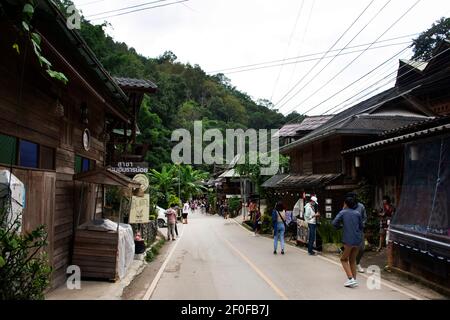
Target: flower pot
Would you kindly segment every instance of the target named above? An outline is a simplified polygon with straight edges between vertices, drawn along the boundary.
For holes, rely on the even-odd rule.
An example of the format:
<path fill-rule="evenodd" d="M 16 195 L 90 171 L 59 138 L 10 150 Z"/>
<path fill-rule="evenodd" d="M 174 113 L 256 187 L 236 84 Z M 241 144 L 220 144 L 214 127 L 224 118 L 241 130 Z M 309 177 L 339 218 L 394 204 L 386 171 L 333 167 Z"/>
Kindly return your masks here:
<path fill-rule="evenodd" d="M 135 254 L 141 254 L 145 252 L 145 248 L 146 249 L 144 240 L 137 240 L 133 241 L 135 242 Z"/>
<path fill-rule="evenodd" d="M 322 246 L 322 251 L 326 253 L 337 253 L 339 252 L 339 248 L 340 246 L 336 244 L 332 243 L 323 243 Z"/>

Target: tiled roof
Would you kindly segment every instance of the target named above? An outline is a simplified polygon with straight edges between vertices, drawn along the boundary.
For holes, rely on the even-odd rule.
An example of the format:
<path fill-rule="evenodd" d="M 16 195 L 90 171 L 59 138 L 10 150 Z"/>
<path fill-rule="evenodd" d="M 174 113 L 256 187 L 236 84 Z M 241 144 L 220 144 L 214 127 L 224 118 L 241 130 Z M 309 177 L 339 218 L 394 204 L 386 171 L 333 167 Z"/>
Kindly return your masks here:
<path fill-rule="evenodd" d="M 302 138 L 279 149 L 283 152 L 311 142 L 335 133 L 360 133 L 381 134 L 383 131 L 388 130 L 414 122 L 420 121 L 424 117 L 402 116 L 393 116 L 369 115 L 386 103 L 399 98 L 403 95 L 407 94 L 421 87 L 418 85 L 406 89 L 400 90 L 395 87 L 382 92 L 354 106 L 347 109 L 336 115 L 330 120 L 319 128 L 313 131 Z"/>
<path fill-rule="evenodd" d="M 342 152 L 342 154 L 348 154 L 361 152 L 375 149 L 406 142 L 415 140 L 417 139 L 440 134 L 450 132 L 450 123 L 445 124 L 423 130 L 418 131 L 387 139 L 379 141 Z"/>
<path fill-rule="evenodd" d="M 292 137 L 297 135 L 301 131 L 312 131 L 318 128 L 325 123 L 331 119 L 335 115 L 323 115 L 319 116 L 313 116 L 307 117 L 300 123 L 285 124 L 278 132 L 277 135 L 281 137 Z"/>
<path fill-rule="evenodd" d="M 387 138 L 404 134 L 410 133 L 427 128 L 434 127 L 436 126 L 450 123 L 450 115 L 446 115 L 448 116 L 443 116 L 439 117 L 426 119 L 421 121 L 412 123 L 407 125 L 384 131 L 380 136 L 383 138 Z"/>
<path fill-rule="evenodd" d="M 114 78 L 119 85 L 120 86 L 129 89 L 144 89 L 155 90 L 158 88 L 156 84 L 149 80 L 140 79 L 126 78 L 120 77 L 116 77 Z"/>

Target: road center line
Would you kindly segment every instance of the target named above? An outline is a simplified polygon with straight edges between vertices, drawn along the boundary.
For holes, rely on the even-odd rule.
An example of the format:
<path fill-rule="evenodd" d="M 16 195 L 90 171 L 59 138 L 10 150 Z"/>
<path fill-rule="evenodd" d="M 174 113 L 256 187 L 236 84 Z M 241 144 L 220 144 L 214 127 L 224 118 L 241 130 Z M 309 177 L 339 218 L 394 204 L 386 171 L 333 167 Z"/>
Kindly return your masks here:
<path fill-rule="evenodd" d="M 382 286 L 385 286 L 402 294 L 411 298 L 415 300 L 423 300 L 425 299 L 419 297 L 404 290 L 395 285 L 389 283 L 388 280 L 383 280 L 382 278 Z M 340 267 L 343 266 L 339 263 L 329 258 L 320 255 L 316 257 L 322 260 L 326 261 Z M 236 224 L 249 233 L 253 233 L 251 231 L 247 229 L 234 219 L 232 219 Z M 306 254 L 306 251 L 302 249 L 292 245 L 291 246 L 297 249 Z M 359 274 L 360 276 L 364 278 L 369 279 L 370 276 L 363 274 Z M 291 244 L 285 243 L 289 246 Z M 266 238 L 269 240 L 271 239 Z"/>
<path fill-rule="evenodd" d="M 180 236 L 181 237 L 178 237 L 176 242 L 169 253 L 164 262 L 160 268 L 157 274 L 153 280 L 150 286 L 147 290 L 142 300 L 149 300 L 151 297 L 161 277 L 171 258 L 182 238 L 185 230 L 185 226 L 184 225 Z"/>
<path fill-rule="evenodd" d="M 263 273 L 257 266 L 242 253 L 227 240 L 219 236 L 234 252 L 238 255 L 267 283 L 282 299 L 287 300 L 288 300 L 288 297 L 284 294 L 282 290 L 277 287 L 270 279 L 270 278 Z"/>

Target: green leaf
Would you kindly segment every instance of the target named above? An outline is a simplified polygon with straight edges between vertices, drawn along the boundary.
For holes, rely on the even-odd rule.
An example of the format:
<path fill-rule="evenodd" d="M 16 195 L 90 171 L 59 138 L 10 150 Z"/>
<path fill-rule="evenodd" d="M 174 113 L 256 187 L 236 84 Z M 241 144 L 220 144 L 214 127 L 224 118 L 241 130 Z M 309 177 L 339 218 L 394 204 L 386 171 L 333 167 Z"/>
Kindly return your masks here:
<path fill-rule="evenodd" d="M 59 72 L 49 69 L 48 68 L 47 72 L 50 76 L 51 77 L 58 80 L 64 82 L 62 83 L 67 84 L 69 80 L 68 79 L 63 73 Z"/>
<path fill-rule="evenodd" d="M 5 260 L 1 255 L 0 257 L 0 268 L 1 268 L 6 264 Z"/>
<path fill-rule="evenodd" d="M 53 66 L 52 65 L 51 62 L 47 60 L 44 56 L 40 55 L 38 58 L 41 62 L 45 64 L 49 67 Z"/>
<path fill-rule="evenodd" d="M 41 42 L 41 38 L 40 35 L 34 32 L 32 34 L 31 32 L 31 37 L 32 41 L 36 43 L 36 44 L 40 46 Z"/>
<path fill-rule="evenodd" d="M 20 51 L 19 46 L 17 43 L 14 43 L 12 47 L 12 48 L 16 50 L 19 55 L 20 55 Z"/>
<path fill-rule="evenodd" d="M 23 9 L 23 13 L 27 14 L 31 18 L 34 13 L 34 8 L 31 4 L 27 3 L 28 4 L 25 4 Z"/>
<path fill-rule="evenodd" d="M 26 30 L 28 33 L 30 30 L 30 28 L 27 22 L 23 21 L 22 20 L 22 25 L 25 31 Z"/>

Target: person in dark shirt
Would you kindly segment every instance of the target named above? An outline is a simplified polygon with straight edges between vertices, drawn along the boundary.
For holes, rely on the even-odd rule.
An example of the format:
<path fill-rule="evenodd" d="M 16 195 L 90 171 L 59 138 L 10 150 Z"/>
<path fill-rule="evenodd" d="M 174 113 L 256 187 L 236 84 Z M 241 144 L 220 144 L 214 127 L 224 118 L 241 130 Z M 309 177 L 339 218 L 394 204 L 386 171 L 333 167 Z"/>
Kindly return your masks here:
<path fill-rule="evenodd" d="M 379 253 L 386 244 L 386 237 L 387 235 L 390 222 L 395 212 L 395 207 L 392 205 L 391 200 L 389 196 L 384 196 L 383 199 L 383 203 L 382 207 L 379 211 L 380 226 L 380 230 L 379 234 L 380 234 L 378 251 Z"/>
<path fill-rule="evenodd" d="M 367 215 L 366 210 L 364 205 L 358 201 L 358 199 L 357 194 L 353 192 L 349 192 L 348 194 L 347 192 L 346 199 L 347 197 L 351 197 L 354 199 L 355 205 L 354 209 L 360 213 L 362 218 L 363 224 L 364 229 L 367 222 Z M 362 267 L 360 263 L 365 251 L 365 241 L 364 230 L 363 230 L 361 243 L 358 254 L 356 259 L 357 267 L 357 271 L 361 273 L 364 273 L 365 271 Z"/>
<path fill-rule="evenodd" d="M 348 278 L 344 285 L 346 287 L 357 287 L 358 283 L 356 280 L 357 271 L 356 264 L 356 259 L 362 239 L 363 227 L 362 217 L 360 213 L 354 209 L 353 209 L 356 205 L 354 198 L 350 197 L 346 197 L 343 208 L 332 222 L 333 226 L 337 229 L 343 228 L 343 236 L 344 250 L 341 256 L 341 262 L 344 270 Z"/>

